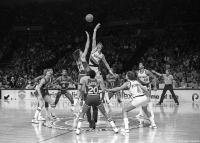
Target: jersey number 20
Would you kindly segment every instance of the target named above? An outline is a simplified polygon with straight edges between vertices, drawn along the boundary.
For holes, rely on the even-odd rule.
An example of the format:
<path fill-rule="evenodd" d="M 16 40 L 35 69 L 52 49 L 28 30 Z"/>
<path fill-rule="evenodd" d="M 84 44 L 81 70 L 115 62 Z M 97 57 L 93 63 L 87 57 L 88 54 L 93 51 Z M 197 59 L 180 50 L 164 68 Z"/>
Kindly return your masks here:
<path fill-rule="evenodd" d="M 99 90 L 98 87 L 94 86 L 96 87 L 89 86 L 88 89 L 88 94 L 91 95 L 95 95 L 99 94 Z"/>

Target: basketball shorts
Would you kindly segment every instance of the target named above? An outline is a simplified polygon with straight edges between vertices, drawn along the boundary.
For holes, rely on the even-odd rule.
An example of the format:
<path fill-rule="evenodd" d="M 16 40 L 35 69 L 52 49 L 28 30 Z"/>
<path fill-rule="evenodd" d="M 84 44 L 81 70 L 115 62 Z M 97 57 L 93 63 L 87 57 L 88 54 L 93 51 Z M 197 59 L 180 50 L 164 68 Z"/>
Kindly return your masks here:
<path fill-rule="evenodd" d="M 47 89 L 41 89 L 40 91 L 42 95 L 43 99 L 46 95 L 49 95 L 49 93 Z"/>
<path fill-rule="evenodd" d="M 87 95 L 85 102 L 86 105 L 91 106 L 99 106 L 101 103 L 100 95 Z"/>
<path fill-rule="evenodd" d="M 147 96 L 143 95 L 144 96 L 140 96 L 133 98 L 133 101 L 132 99 L 131 104 L 135 107 L 143 106 L 147 106 L 150 101 L 150 100 Z"/>

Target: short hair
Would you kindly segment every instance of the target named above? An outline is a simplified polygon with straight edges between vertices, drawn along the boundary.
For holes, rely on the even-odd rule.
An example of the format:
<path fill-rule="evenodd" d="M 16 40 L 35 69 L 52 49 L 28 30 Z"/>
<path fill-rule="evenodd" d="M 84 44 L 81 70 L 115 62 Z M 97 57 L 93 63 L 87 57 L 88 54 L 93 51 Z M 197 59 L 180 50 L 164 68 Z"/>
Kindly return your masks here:
<path fill-rule="evenodd" d="M 66 69 L 62 69 L 62 72 L 66 71 L 67 73 L 67 70 Z"/>
<path fill-rule="evenodd" d="M 134 71 L 128 71 L 127 74 L 128 79 L 131 80 L 136 80 L 137 79 L 136 72 Z"/>
<path fill-rule="evenodd" d="M 79 61 L 78 60 L 80 56 L 80 51 L 82 50 L 78 49 L 74 51 L 73 54 L 72 54 L 75 61 Z"/>
<path fill-rule="evenodd" d="M 88 76 L 90 76 L 90 78 L 95 78 L 96 74 L 97 73 L 93 70 L 91 70 L 88 72 Z"/>

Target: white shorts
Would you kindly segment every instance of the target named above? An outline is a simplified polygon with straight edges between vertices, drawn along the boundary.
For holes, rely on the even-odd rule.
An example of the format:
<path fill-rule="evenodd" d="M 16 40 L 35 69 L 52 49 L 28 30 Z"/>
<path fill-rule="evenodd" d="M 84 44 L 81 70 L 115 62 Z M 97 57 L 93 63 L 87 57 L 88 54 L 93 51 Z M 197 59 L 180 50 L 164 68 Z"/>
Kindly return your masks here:
<path fill-rule="evenodd" d="M 131 103 L 134 107 L 145 106 L 150 102 L 150 99 L 145 95 L 143 96 L 135 97 L 131 102 Z"/>

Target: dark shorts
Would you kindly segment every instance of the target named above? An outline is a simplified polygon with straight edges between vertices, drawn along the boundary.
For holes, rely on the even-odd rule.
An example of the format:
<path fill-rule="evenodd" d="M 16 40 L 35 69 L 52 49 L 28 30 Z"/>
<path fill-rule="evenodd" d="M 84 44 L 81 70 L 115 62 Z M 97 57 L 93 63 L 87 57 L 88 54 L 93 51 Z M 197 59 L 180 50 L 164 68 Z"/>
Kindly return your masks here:
<path fill-rule="evenodd" d="M 87 95 L 85 102 L 86 105 L 91 106 L 99 106 L 101 104 L 100 95 Z"/>
<path fill-rule="evenodd" d="M 68 90 L 66 89 L 61 89 L 59 92 L 62 94 L 69 94 Z"/>
<path fill-rule="evenodd" d="M 49 93 L 47 89 L 42 89 L 40 90 L 43 98 L 47 95 L 49 95 Z"/>

